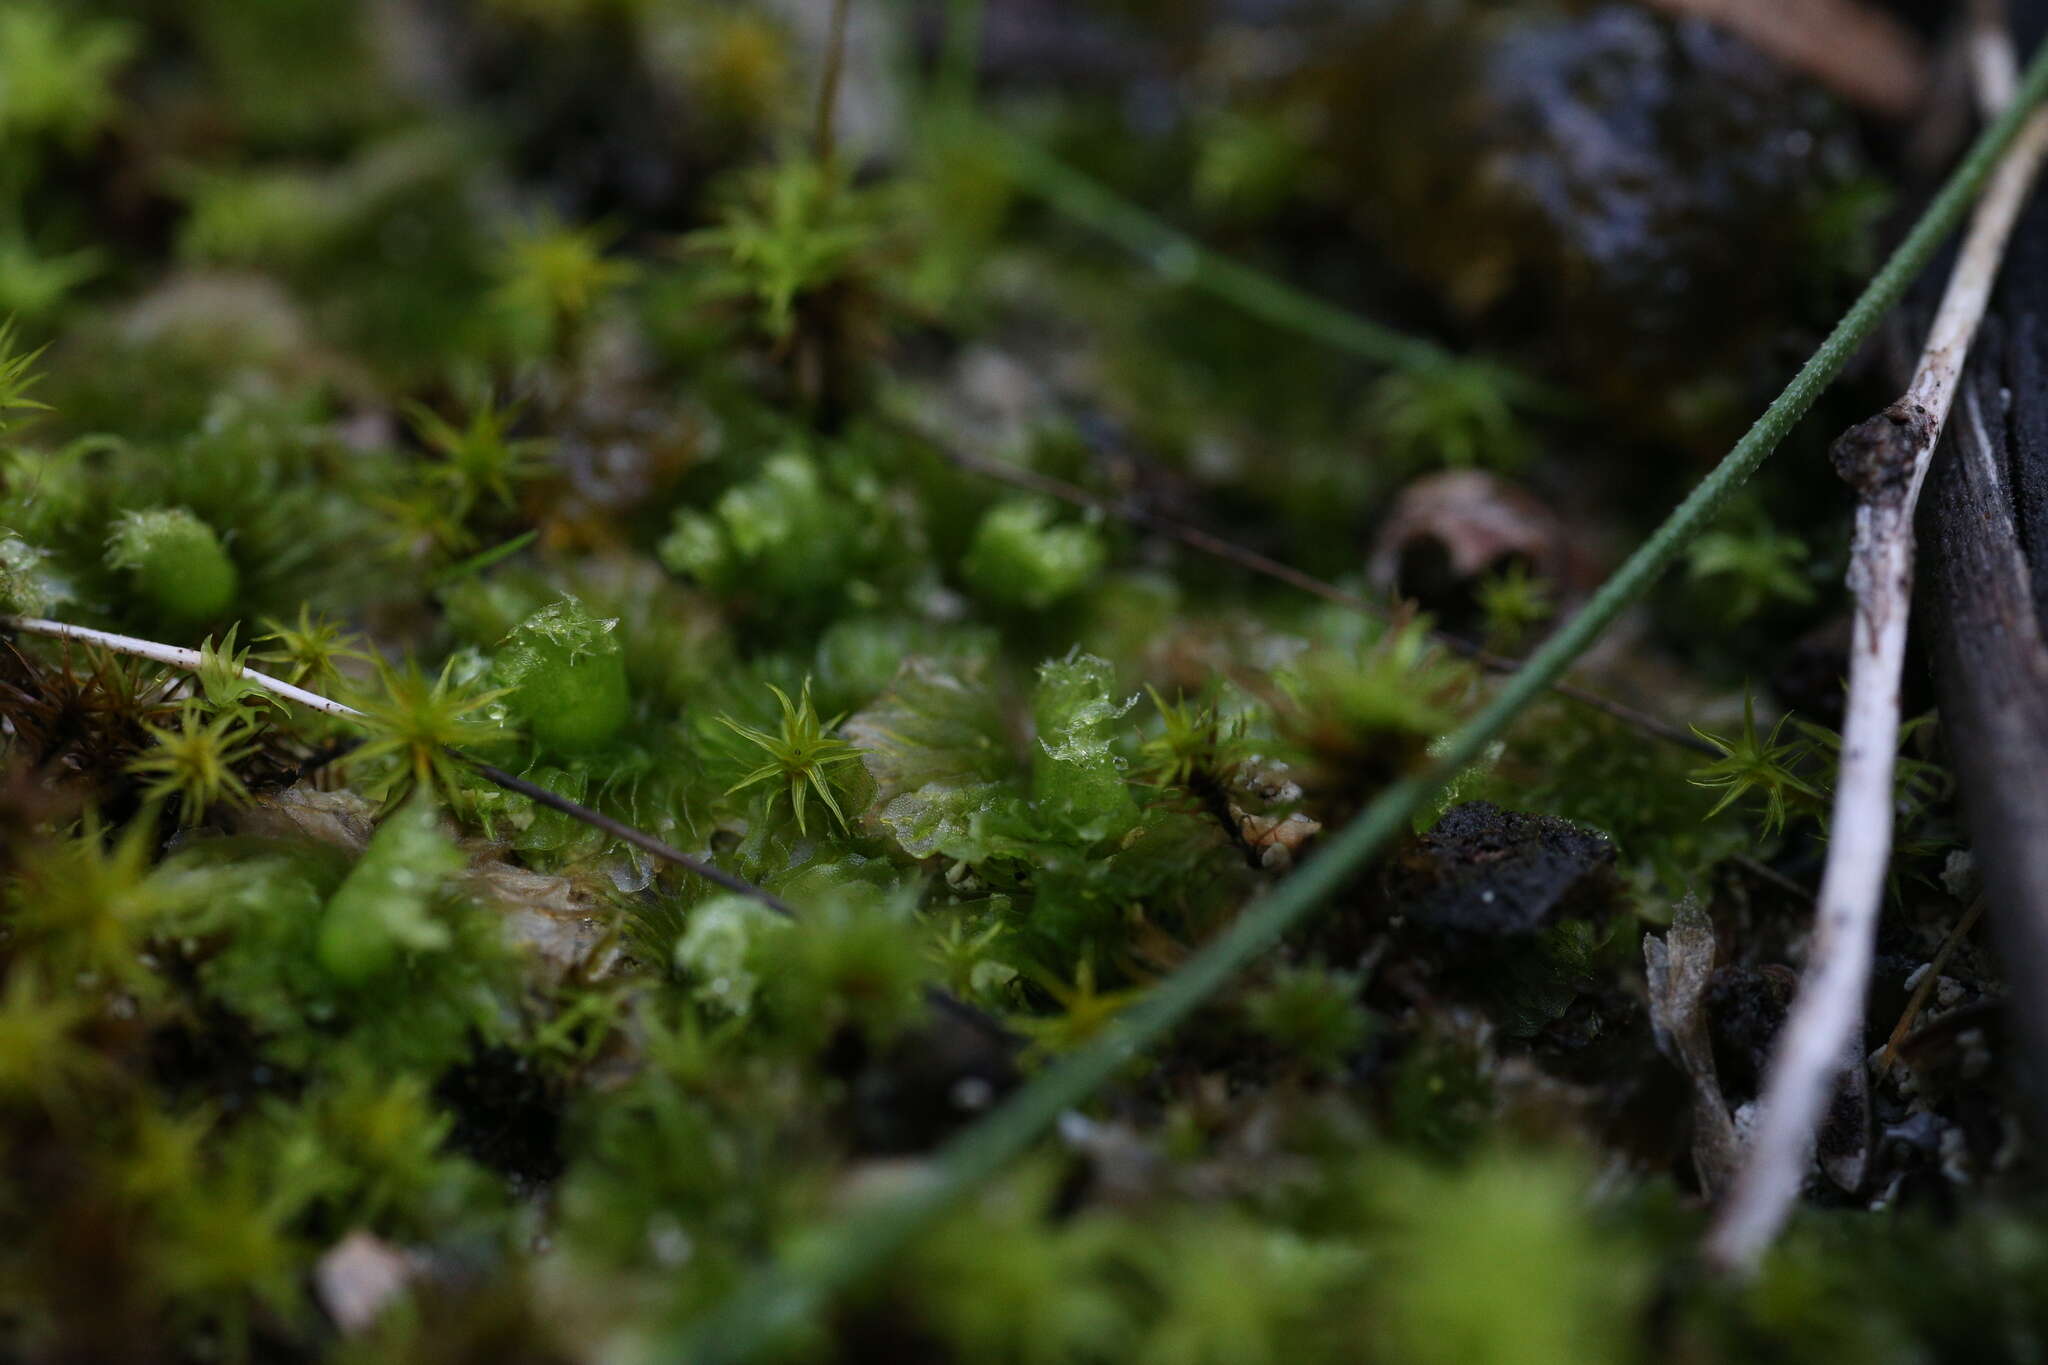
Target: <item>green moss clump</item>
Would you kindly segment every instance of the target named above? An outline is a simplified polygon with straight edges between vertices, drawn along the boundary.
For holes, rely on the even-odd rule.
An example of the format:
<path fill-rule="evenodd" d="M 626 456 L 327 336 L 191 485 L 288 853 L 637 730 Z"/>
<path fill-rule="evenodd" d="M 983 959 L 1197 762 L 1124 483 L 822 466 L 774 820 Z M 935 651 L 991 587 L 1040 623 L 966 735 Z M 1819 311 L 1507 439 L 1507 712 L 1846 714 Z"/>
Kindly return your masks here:
<path fill-rule="evenodd" d="M 961 569 L 968 582 L 996 603 L 1038 611 L 1079 593 L 1097 577 L 1108 556 L 1100 535 L 1087 526 L 1056 523 L 1053 509 L 1040 499 L 1018 499 L 1000 503 L 984 514 Z"/>
<path fill-rule="evenodd" d="M 62 591 L 42 568 L 43 554 L 19 537 L 10 533 L 0 533 L 0 612 L 29 616 L 45 616 L 63 599 Z"/>
<path fill-rule="evenodd" d="M 0 67 L 15 73 L 0 104 L 0 135 L 17 144 L 43 139 L 78 147 L 110 119 L 119 105 L 113 79 L 135 50 L 137 33 L 127 24 L 67 15 L 63 6 L 29 3 L 12 5 L 0 17 Z"/>
<path fill-rule="evenodd" d="M 841 885 L 807 909 L 802 925 L 793 932 L 754 932 L 749 939 L 747 965 L 760 984 L 761 1000 L 783 1039 L 807 1050 L 824 1046 L 840 1029 L 850 1030 L 876 1045 L 886 1043 L 918 1020 L 925 1008 L 921 988 L 934 969 L 919 924 L 902 901 L 856 885 Z"/>
<path fill-rule="evenodd" d="M 439 814 L 432 802 L 418 795 L 387 819 L 355 868 L 328 901 L 319 921 L 318 954 L 321 964 L 344 985 L 358 986 L 388 971 L 404 953 L 446 950 L 452 943 L 452 931 L 433 912 L 442 881 L 460 869 L 464 860 L 438 828 Z"/>
<path fill-rule="evenodd" d="M 510 690 L 507 703 L 542 749 L 561 754 L 582 754 L 601 748 L 616 738 L 629 720 L 631 705 L 623 652 L 613 633 L 618 621 L 596 617 L 574 597 L 566 597 L 525 618 L 506 638 L 492 665 L 492 681 Z"/>
<path fill-rule="evenodd" d="M 225 613 L 234 601 L 240 580 L 236 565 L 228 555 L 216 530 L 185 508 L 171 507 L 124 513 L 114 523 L 107 538 L 106 559 L 109 567 L 128 573 L 134 590 L 172 622 L 189 623 L 214 619 Z"/>
<path fill-rule="evenodd" d="M 788 596 L 809 596 L 835 582 L 843 572 L 848 526 L 816 462 L 802 452 L 786 451 L 767 458 L 757 477 L 729 488 L 715 503 L 715 519 L 690 509 L 679 512 L 674 529 L 659 549 L 664 563 L 675 572 L 689 574 L 714 587 L 748 587 Z"/>
<path fill-rule="evenodd" d="M 761 981 L 751 965 L 756 941 L 765 935 L 788 931 L 791 926 L 757 901 L 736 895 L 710 897 L 690 910 L 687 926 L 674 945 L 672 960 L 675 971 L 689 983 L 694 996 L 706 1004 L 736 1015 L 747 1015 Z"/>
<path fill-rule="evenodd" d="M 1300 968 L 1284 971 L 1247 999 L 1247 1012 L 1252 1028 L 1288 1057 L 1311 1072 L 1332 1069 L 1341 1063 L 1366 1040 L 1371 1030 L 1371 1017 L 1359 1002 L 1360 979 L 1354 974 L 1318 968 Z"/>
<path fill-rule="evenodd" d="M 659 545 L 660 560 L 670 571 L 714 588 L 730 586 L 737 571 L 737 560 L 725 530 L 716 518 L 691 507 L 676 512 L 670 531 Z"/>
<path fill-rule="evenodd" d="M 1461 1170 L 1375 1168 L 1358 1190 L 1366 1214 L 1384 1229 L 1382 1284 L 1376 1297 L 1384 1329 L 1399 1358 L 1427 1365 L 1485 1361 L 1557 1365 L 1624 1358 L 1629 1308 L 1640 1303 L 1648 1287 L 1639 1250 L 1590 1222 L 1583 1209 L 1583 1173 L 1569 1162 L 1531 1152 L 1489 1151 Z"/>

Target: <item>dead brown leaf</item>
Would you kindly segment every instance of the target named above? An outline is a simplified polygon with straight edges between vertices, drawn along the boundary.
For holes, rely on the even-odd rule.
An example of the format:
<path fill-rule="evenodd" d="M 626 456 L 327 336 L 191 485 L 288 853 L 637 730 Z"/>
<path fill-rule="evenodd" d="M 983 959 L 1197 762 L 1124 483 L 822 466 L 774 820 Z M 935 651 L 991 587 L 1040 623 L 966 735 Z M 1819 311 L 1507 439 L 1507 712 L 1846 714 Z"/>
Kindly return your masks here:
<path fill-rule="evenodd" d="M 1848 101 L 1890 118 L 1904 119 L 1917 111 L 1929 85 L 1928 58 L 1917 38 L 1891 16 L 1859 0 L 1649 0 L 1654 7 L 1672 14 L 1703 19 L 1732 31 L 1779 62 L 1802 71 Z"/>

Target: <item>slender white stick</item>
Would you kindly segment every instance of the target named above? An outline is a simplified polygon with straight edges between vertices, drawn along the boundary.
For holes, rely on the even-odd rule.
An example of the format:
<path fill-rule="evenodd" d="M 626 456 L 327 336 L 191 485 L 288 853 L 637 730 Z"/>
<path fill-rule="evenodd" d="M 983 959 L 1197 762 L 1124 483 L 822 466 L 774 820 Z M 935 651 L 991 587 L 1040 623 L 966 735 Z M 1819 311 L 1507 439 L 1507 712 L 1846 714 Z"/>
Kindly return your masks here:
<path fill-rule="evenodd" d="M 67 623 L 38 618 L 0 615 L 0 628 L 83 642 L 197 673 L 204 662 L 199 651 Z M 246 666 L 240 670 L 240 677 L 278 696 L 336 717 L 362 719 L 363 713 L 344 704 L 306 690 Z"/>
<path fill-rule="evenodd" d="M 1796 1203 L 1821 1117 L 1847 1065 L 1860 1065 L 1860 1026 L 1891 851 L 1900 682 L 1907 632 L 1914 558 L 1912 523 L 1917 498 L 1952 401 L 1964 359 L 1982 316 L 2012 228 L 2048 148 L 2048 110 L 2029 120 L 1995 172 L 1976 211 L 1911 384 L 1901 401 L 1848 434 L 1837 447 L 1836 466 L 1860 493 L 1848 580 L 1856 601 L 1845 719 L 1829 846 L 1805 974 L 1768 1068 L 1758 1125 L 1735 1183 L 1709 1231 L 1704 1253 L 1723 1269 L 1752 1269 Z"/>
<path fill-rule="evenodd" d="M 795 919 L 798 913 L 788 902 L 700 857 L 690 855 L 645 832 L 568 799 L 536 783 L 443 745 L 445 751 L 468 763 L 486 781 L 587 824 L 668 862 L 679 865 L 727 890 L 757 900 L 784 918 Z M 205 662 L 199 651 L 46 619 L 0 614 L 0 629 L 80 641 L 197 673 Z M 348 719 L 366 719 L 363 712 L 245 666 L 239 676 L 279 696 L 330 715 Z M 926 993 L 956 1009 L 964 1007 L 932 988 Z"/>
<path fill-rule="evenodd" d="M 2004 0 L 1971 0 L 1967 43 L 1972 75 L 1980 113 L 1986 120 L 1994 119 L 2008 107 L 2016 94 L 2020 78 L 2018 58 L 2010 36 Z"/>

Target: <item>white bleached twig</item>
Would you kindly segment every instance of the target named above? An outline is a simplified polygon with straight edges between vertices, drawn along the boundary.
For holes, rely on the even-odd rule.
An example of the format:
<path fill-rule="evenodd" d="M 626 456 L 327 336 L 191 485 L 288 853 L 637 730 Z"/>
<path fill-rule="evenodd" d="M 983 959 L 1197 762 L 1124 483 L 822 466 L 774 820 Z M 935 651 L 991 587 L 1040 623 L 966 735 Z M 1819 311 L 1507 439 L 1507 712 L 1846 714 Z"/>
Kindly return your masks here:
<path fill-rule="evenodd" d="M 199 651 L 77 625 L 40 618 L 0 615 L 0 628 L 89 643 L 121 653 L 197 673 L 204 661 Z M 362 719 L 363 713 L 353 708 L 246 666 L 239 671 L 242 678 L 277 695 L 323 713 L 343 718 Z"/>
<path fill-rule="evenodd" d="M 1971 0 L 1969 30 L 1967 38 L 1968 55 L 1979 112 L 1987 120 L 1994 119 L 2007 108 L 2015 97 L 2020 79 L 2019 62 L 2010 36 L 2004 0 Z"/>
<path fill-rule="evenodd" d="M 1914 507 L 2013 226 L 2048 149 L 2048 110 L 2028 121 L 1997 169 L 1976 210 L 1910 387 L 1898 403 L 1845 435 L 1836 448 L 1836 467 L 1859 493 L 1848 581 L 1856 600 L 1845 719 L 1828 852 L 1805 974 L 1770 1061 L 1758 1124 L 1734 1186 L 1710 1228 L 1704 1251 L 1710 1263 L 1731 1271 L 1751 1269 L 1782 1226 L 1798 1196 L 1819 1122 L 1847 1065 L 1860 1065 L 1860 1025 L 1892 845 L 1894 769 L 1900 720 L 1899 693 L 1912 587 Z"/>
<path fill-rule="evenodd" d="M 700 857 L 683 852 L 648 833 L 555 793 L 545 786 L 443 745 L 443 751 L 462 761 L 488 782 L 599 829 L 660 859 L 682 867 L 731 892 L 754 899 L 785 918 L 796 919 L 797 912 L 788 902 Z M 0 630 L 9 630 L 86 643 L 197 673 L 206 663 L 200 651 L 53 620 L 0 614 Z M 240 677 L 278 696 L 329 715 L 352 720 L 369 720 L 364 712 L 246 666 L 239 670 Z M 967 1008 L 933 988 L 928 996 L 951 1010 Z"/>

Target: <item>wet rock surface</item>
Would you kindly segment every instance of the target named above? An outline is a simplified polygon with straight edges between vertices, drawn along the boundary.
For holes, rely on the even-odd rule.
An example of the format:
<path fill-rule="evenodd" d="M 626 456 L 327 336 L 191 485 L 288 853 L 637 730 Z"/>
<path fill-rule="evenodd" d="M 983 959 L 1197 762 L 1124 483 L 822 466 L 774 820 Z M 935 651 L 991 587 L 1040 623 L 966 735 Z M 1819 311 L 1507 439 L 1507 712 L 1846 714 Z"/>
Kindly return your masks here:
<path fill-rule="evenodd" d="M 1490 802 L 1474 801 L 1453 808 L 1393 862 L 1388 874 L 1388 891 L 1393 903 L 1414 922 L 1454 934 L 1487 937 L 1533 934 L 1577 912 L 1600 908 L 1610 891 L 1614 847 L 1605 836 L 1553 817 L 1506 811 Z"/>
<path fill-rule="evenodd" d="M 1738 373 L 1772 350 L 1786 295 L 1811 286 L 1813 249 L 1832 192 L 1852 182 L 1859 160 L 1844 118 L 1825 97 L 1722 30 L 1621 5 L 1466 5 L 1396 5 L 1360 27 L 1353 48 L 1327 61 L 1331 108 L 1327 149 L 1361 218 L 1402 264 L 1434 285 L 1471 328 L 1501 343 L 1541 349 L 1554 370 L 1658 421 L 1684 417 L 1684 387 L 1707 369 Z"/>

